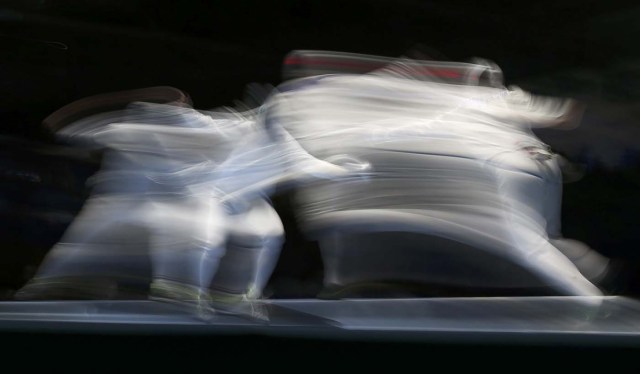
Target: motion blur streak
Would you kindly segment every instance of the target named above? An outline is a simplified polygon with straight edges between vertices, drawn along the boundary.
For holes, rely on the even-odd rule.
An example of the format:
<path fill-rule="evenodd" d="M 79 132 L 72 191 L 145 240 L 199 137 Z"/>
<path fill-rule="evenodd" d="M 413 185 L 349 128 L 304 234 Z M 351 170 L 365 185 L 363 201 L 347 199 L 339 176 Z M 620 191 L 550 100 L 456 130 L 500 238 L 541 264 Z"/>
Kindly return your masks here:
<path fill-rule="evenodd" d="M 150 283 L 144 265 L 147 258 L 151 261 L 150 299 L 177 303 L 208 319 L 218 310 L 269 320 L 259 301 L 278 260 L 285 233 L 279 216 L 269 199 L 277 187 L 294 189 L 297 217 L 307 237 L 319 240 L 324 267 L 324 287 L 330 293 L 353 287 L 391 281 L 490 289 L 549 289 L 557 295 L 598 296 L 602 293 L 595 284 L 607 274 L 608 260 L 581 243 L 563 238 L 560 226 L 562 179 L 557 156 L 531 132 L 532 127 L 573 128 L 579 123 L 583 106 L 572 100 L 537 97 L 515 87 L 503 87 L 501 70 L 491 61 L 477 59 L 470 64 L 314 51 L 295 51 L 285 58 L 285 76 L 295 78 L 274 89 L 251 85 L 242 109 L 221 108 L 209 111 L 192 109 L 188 95 L 164 89 L 146 103 L 139 91 L 121 96 L 137 99 L 123 107 L 94 111 L 56 127 L 60 140 L 104 153 L 101 171 L 92 178 L 93 194 L 62 240 L 53 248 L 32 281 L 15 295 L 19 299 L 113 299 L 127 297 L 127 285 Z"/>
<path fill-rule="evenodd" d="M 114 298 L 119 293 L 113 279 L 128 279 L 134 283 L 145 279 L 138 265 L 143 262 L 149 242 L 152 268 L 151 298 L 193 304 L 201 315 L 213 312 L 211 305 L 240 312 L 245 305 L 259 298 L 277 262 L 283 238 L 283 227 L 268 198 L 276 185 L 318 178 L 337 178 L 350 173 L 348 169 L 315 159 L 302 149 L 285 130 L 277 127 L 264 128 L 258 110 L 241 113 L 230 110 L 200 112 L 189 108 L 149 103 L 132 103 L 126 110 L 94 115 L 67 126 L 60 132 L 61 136 L 89 147 L 106 149 L 102 170 L 92 178 L 93 195 L 62 240 L 50 253 L 34 279 L 17 294 L 20 299 L 47 298 Z M 249 304 L 251 314 L 255 308 Z"/>
<path fill-rule="evenodd" d="M 325 159 L 341 154 L 348 154 L 372 165 L 367 179 L 318 183 L 301 190 L 299 197 L 300 216 L 307 230 L 320 240 L 325 268 L 325 287 L 335 289 L 389 280 L 482 287 L 526 287 L 547 286 L 568 295 L 599 295 L 600 291 L 593 283 L 606 272 L 608 260 L 580 243 L 563 239 L 560 230 L 561 177 L 557 157 L 531 131 L 532 127 L 573 127 L 580 119 L 582 106 L 574 101 L 534 96 L 516 87 L 504 88 L 500 69 L 491 62 L 479 60 L 472 64 L 397 59 L 365 74 L 352 74 L 354 66 L 370 66 L 381 61 L 373 56 L 307 51 L 296 51 L 286 61 L 292 75 L 309 76 L 292 81 L 268 104 L 273 120 L 283 126 L 313 155 Z M 459 74 L 424 74 L 425 69 L 437 72 L 456 70 Z M 334 75 L 312 76 L 317 72 L 331 69 Z M 336 73 L 336 61 L 340 61 L 346 74 Z"/>

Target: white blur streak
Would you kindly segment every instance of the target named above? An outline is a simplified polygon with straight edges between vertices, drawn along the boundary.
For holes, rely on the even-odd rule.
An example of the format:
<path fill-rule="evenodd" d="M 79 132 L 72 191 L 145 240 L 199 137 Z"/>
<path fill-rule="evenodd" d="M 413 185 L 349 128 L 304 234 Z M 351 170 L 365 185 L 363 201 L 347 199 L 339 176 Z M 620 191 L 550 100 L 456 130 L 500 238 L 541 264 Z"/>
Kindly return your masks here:
<path fill-rule="evenodd" d="M 384 67 L 367 74 L 338 74 L 294 80 L 283 85 L 259 108 L 240 112 L 229 109 L 210 111 L 161 104 L 133 103 L 127 109 L 91 115 L 64 127 L 57 135 L 68 142 L 106 151 L 101 171 L 91 179 L 95 191 L 62 240 L 52 249 L 33 281 L 20 292 L 25 300 L 52 285 L 63 291 L 85 292 L 88 298 L 114 297 L 109 293 L 82 280 L 88 277 L 141 277 L 141 271 L 132 264 L 150 250 L 152 268 L 151 297 L 193 303 L 200 313 L 214 307 L 266 318 L 256 305 L 276 264 L 284 237 L 283 225 L 268 198 L 278 186 L 299 186 L 297 214 L 307 233 L 317 236 L 322 251 L 327 289 L 384 280 L 492 288 L 550 287 L 567 295 L 596 296 L 602 292 L 593 284 L 606 273 L 608 261 L 583 244 L 562 238 L 560 227 L 561 175 L 556 158 L 530 129 L 535 126 L 555 127 L 578 123 L 575 101 L 536 97 L 515 87 L 503 88 L 499 67 L 479 59 L 476 64 L 442 63 L 398 59 L 386 61 Z M 256 102 L 268 95 L 263 88 L 254 88 Z M 362 56 L 342 54 L 338 57 L 352 62 Z M 416 69 L 431 69 L 427 76 Z"/>
<path fill-rule="evenodd" d="M 325 266 L 325 287 L 342 287 L 351 284 L 391 280 L 470 285 L 481 287 L 519 287 L 548 286 L 568 295 L 601 295 L 600 291 L 589 279 L 596 280 L 604 274 L 608 261 L 591 250 L 574 250 L 576 244 L 560 237 L 561 174 L 556 159 L 530 129 L 536 126 L 560 126 L 576 121 L 576 103 L 570 100 L 537 97 L 515 87 L 505 89 L 493 78 L 490 85 L 478 85 L 483 69 L 496 76 L 496 65 L 486 63 L 467 67 L 470 73 L 460 75 L 462 82 L 448 83 L 422 76 L 402 59 L 379 70 L 363 75 L 329 75 L 295 80 L 267 104 L 274 120 L 285 128 L 312 154 L 320 158 L 349 154 L 372 165 L 368 179 L 357 181 L 335 181 L 311 186 L 300 193 L 300 215 L 308 231 L 316 234 L 320 240 Z M 442 257 L 461 266 L 443 265 Z"/>
<path fill-rule="evenodd" d="M 277 184 L 297 183 L 316 178 L 338 178 L 352 173 L 349 169 L 312 158 L 283 128 L 265 128 L 259 111 L 236 112 L 228 110 L 200 112 L 187 108 L 136 102 L 126 110 L 96 115 L 68 126 L 59 135 L 69 140 L 106 150 L 102 170 L 91 179 L 94 193 L 61 242 L 52 249 L 31 284 L 21 291 L 24 298 L 29 298 L 29 292 L 62 279 L 77 277 L 141 276 L 123 272 L 134 254 L 142 255 L 145 249 L 141 245 L 140 232 L 148 232 L 152 265 L 152 297 L 195 303 L 199 309 L 214 303 L 219 308 L 232 307 L 259 298 L 277 262 L 284 235 L 283 225 L 268 199 Z M 129 248 L 137 241 L 139 249 Z M 100 290 L 88 290 L 95 293 L 99 299 Z"/>

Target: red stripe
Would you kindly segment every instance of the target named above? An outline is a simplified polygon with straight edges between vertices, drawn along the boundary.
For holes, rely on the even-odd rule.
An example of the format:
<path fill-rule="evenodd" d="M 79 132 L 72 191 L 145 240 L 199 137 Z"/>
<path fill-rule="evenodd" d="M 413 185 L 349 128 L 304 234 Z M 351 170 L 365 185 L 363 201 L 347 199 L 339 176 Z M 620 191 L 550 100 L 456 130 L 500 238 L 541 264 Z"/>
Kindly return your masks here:
<path fill-rule="evenodd" d="M 367 61 L 347 60 L 341 60 L 330 58 L 313 58 L 297 56 L 291 56 L 285 59 L 284 64 L 289 66 L 294 65 L 300 65 L 304 67 L 312 67 L 319 68 L 323 67 L 334 68 L 349 68 L 369 71 L 385 67 L 388 64 L 384 63 Z M 451 78 L 459 78 L 463 75 L 460 72 L 453 69 L 444 69 L 425 66 L 413 66 L 412 68 L 419 71 L 421 75 Z"/>

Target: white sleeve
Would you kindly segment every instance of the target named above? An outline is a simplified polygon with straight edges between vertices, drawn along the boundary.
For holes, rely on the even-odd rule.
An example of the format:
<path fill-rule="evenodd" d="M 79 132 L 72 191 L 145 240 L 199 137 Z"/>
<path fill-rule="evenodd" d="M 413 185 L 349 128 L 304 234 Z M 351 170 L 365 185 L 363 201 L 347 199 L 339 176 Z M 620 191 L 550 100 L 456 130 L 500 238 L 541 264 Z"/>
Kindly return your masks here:
<path fill-rule="evenodd" d="M 502 102 L 504 106 L 504 114 L 511 116 L 517 119 L 526 121 L 531 127 L 553 127 L 563 129 L 571 129 L 577 127 L 580 123 L 585 107 L 582 103 L 572 99 L 537 96 L 523 90 L 517 87 L 511 87 L 508 93 Z"/>

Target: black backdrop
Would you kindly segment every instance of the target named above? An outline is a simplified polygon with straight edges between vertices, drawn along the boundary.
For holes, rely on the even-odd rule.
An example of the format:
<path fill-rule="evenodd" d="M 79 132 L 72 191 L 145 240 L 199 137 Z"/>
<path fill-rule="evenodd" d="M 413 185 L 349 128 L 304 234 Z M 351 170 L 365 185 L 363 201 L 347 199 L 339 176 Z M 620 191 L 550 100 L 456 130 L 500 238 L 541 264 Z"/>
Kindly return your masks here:
<path fill-rule="evenodd" d="M 197 106 L 205 108 L 229 103 L 240 96 L 244 83 L 255 82 L 280 82 L 280 64 L 284 55 L 294 49 L 322 49 L 399 56 L 418 44 L 422 44 L 453 60 L 463 60 L 476 56 L 493 60 L 501 66 L 509 83 L 522 84 L 543 92 L 615 99 L 638 99 L 638 52 L 634 42 L 640 27 L 635 21 L 640 13 L 640 6 L 613 2 L 577 1 L 514 3 L 506 1 L 483 2 L 398 0 L 300 1 L 187 1 L 178 3 L 166 0 L 15 0 L 0 8 L 2 51 L 2 102 L 3 120 L 21 121 L 20 126 L 35 125 L 45 115 L 71 100 L 96 93 L 159 84 L 174 85 L 191 93 Z"/>

